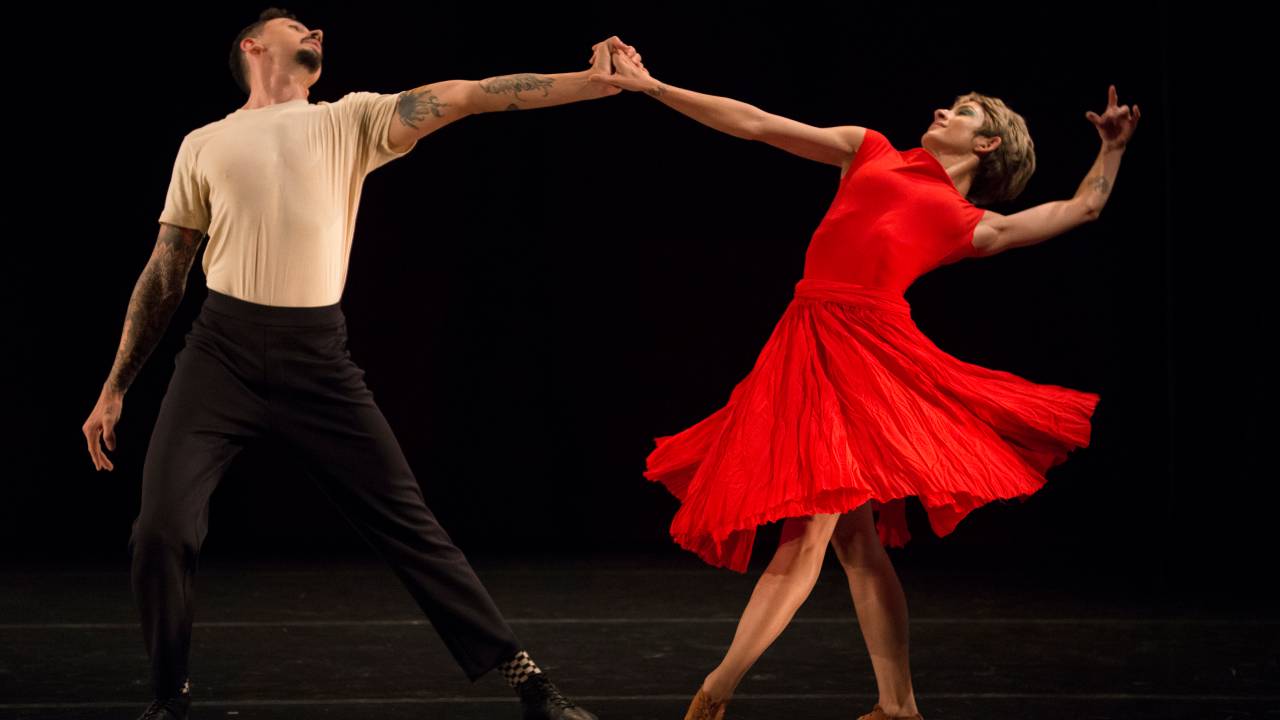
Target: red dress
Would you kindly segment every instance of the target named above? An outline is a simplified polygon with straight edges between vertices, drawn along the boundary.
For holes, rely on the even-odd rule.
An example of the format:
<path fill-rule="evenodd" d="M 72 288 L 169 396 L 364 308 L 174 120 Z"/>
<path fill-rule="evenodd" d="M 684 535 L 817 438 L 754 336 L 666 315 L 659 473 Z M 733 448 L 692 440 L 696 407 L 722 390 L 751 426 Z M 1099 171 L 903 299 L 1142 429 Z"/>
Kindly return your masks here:
<path fill-rule="evenodd" d="M 1092 415 L 1101 396 L 1060 386 L 1033 383 L 1014 374 L 964 362 L 943 352 L 916 327 L 903 293 L 915 279 L 937 267 L 977 254 L 970 241 L 983 213 L 961 195 L 938 160 L 924 148 L 897 151 L 882 134 L 870 128 L 808 248 L 803 279 L 749 374 L 733 389 L 726 406 L 678 434 L 654 438 L 657 446 L 647 458 L 646 479 L 660 482 L 682 502 L 669 531 L 676 542 L 711 564 L 745 573 L 757 527 L 787 517 L 846 512 L 872 500 L 881 543 L 901 547 L 908 539 L 904 500 L 917 496 L 936 535 L 947 536 L 970 511 L 993 500 L 1025 498 L 1043 486 L 1047 469 L 1064 461 L 1070 450 L 1089 445 Z"/>

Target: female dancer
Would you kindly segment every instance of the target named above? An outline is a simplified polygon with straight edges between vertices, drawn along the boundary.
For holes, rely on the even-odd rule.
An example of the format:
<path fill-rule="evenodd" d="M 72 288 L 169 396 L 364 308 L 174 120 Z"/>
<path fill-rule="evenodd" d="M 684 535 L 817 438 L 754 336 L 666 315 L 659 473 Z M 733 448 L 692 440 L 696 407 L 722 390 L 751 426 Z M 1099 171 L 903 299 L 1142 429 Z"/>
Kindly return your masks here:
<path fill-rule="evenodd" d="M 733 389 L 727 406 L 677 435 L 658 437 L 644 476 L 661 483 L 683 502 L 670 527 L 673 539 L 711 564 L 745 572 L 757 525 L 785 519 L 779 547 L 749 600 L 724 661 L 703 680 L 685 720 L 719 720 L 740 680 L 789 622 L 816 582 L 829 541 L 845 571 L 876 676 L 879 703 L 859 720 L 921 719 L 909 673 L 907 608 L 900 584 L 883 546 L 906 543 L 905 497 L 918 497 L 937 536 L 948 535 L 971 510 L 995 500 L 1025 498 L 1045 484 L 1044 472 L 1090 441 L 1091 419 L 1100 396 L 965 363 L 941 351 L 915 327 L 903 294 L 914 279 L 941 265 L 1042 242 L 1099 216 L 1139 117 L 1138 107 L 1118 106 L 1114 84 L 1104 114 L 1086 113 L 1103 141 L 1100 153 L 1074 196 L 1006 216 L 974 206 L 1018 197 L 1035 168 L 1033 145 L 1022 118 L 997 98 L 969 92 L 947 109 L 937 109 L 919 147 L 899 152 L 876 130 L 855 126 L 818 128 L 772 114 L 738 101 L 677 88 L 652 79 L 638 55 L 614 57 L 614 74 L 592 78 L 651 96 L 705 125 L 744 139 L 758 140 L 843 170 L 834 201 L 808 246 L 803 280 L 749 375 Z"/>

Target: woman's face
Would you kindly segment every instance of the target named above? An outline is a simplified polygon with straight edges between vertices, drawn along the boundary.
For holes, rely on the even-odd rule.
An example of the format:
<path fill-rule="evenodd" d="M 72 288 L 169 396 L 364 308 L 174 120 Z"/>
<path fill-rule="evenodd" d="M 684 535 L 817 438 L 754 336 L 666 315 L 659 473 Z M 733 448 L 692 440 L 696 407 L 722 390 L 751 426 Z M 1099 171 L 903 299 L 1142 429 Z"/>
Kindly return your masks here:
<path fill-rule="evenodd" d="M 921 139 L 921 145 L 937 153 L 944 151 L 951 153 L 960 153 L 972 151 L 975 133 L 982 127 L 986 119 L 981 107 L 976 101 L 964 101 L 948 109 L 936 109 L 934 115 L 934 120 Z"/>

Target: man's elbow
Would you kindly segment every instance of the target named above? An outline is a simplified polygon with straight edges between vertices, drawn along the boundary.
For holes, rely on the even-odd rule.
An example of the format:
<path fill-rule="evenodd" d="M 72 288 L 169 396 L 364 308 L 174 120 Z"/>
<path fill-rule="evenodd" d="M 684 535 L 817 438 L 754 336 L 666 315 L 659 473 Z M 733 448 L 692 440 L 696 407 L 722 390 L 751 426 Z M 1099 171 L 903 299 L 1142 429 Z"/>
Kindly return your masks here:
<path fill-rule="evenodd" d="M 459 120 L 469 115 L 490 111 L 495 108 L 485 106 L 486 96 L 479 81 L 467 80 L 457 80 L 457 92 L 453 93 L 456 97 L 452 109 Z"/>

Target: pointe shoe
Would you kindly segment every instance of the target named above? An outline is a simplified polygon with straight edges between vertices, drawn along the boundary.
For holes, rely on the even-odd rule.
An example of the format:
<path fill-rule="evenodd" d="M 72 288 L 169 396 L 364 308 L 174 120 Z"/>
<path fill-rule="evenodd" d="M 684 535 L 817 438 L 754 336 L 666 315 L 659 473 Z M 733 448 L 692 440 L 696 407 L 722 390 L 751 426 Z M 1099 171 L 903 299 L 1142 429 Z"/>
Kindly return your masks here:
<path fill-rule="evenodd" d="M 712 701 L 701 686 L 692 701 L 684 720 L 723 720 L 727 701 L 717 702 Z"/>
<path fill-rule="evenodd" d="M 923 720 L 922 715 L 918 714 L 909 715 L 893 716 L 888 715 L 877 702 L 870 713 L 860 716 L 857 720 Z"/>

